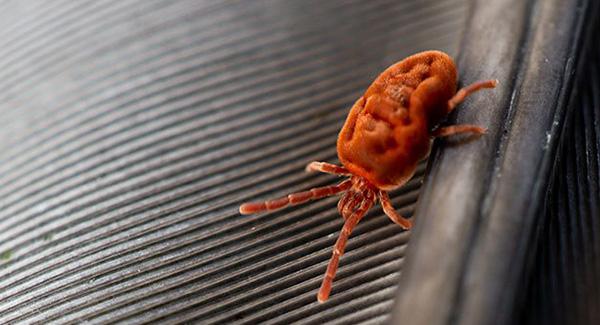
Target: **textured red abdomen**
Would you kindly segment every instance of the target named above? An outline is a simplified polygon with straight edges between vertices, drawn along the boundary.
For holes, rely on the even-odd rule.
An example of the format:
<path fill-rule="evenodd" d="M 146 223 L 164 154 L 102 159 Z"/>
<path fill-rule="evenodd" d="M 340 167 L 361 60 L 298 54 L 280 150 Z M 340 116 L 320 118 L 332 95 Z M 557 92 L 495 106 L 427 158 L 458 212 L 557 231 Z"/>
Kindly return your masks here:
<path fill-rule="evenodd" d="M 456 92 L 457 74 L 454 62 L 447 54 L 437 51 L 427 51 L 409 57 L 391 66 L 378 76 L 362 97 L 354 104 L 338 137 L 337 146 L 338 155 L 343 165 L 355 175 L 363 177 L 379 189 L 388 190 L 401 186 L 411 178 L 419 161 L 428 155 L 431 141 L 430 130 L 447 115 L 447 102 Z"/>

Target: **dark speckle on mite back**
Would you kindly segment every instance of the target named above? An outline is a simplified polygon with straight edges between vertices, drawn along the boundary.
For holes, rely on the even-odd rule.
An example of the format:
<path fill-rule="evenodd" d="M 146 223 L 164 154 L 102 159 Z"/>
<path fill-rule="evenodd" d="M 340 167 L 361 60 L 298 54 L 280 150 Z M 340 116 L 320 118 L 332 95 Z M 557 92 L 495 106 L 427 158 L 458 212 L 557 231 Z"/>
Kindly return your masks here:
<path fill-rule="evenodd" d="M 393 137 L 388 137 L 386 140 L 386 148 L 389 149 L 393 149 L 397 148 L 399 144 L 398 143 Z"/>
<path fill-rule="evenodd" d="M 373 144 L 372 148 L 373 152 L 377 154 L 381 154 L 385 153 L 386 149 L 383 144 L 375 143 L 377 144 Z"/>

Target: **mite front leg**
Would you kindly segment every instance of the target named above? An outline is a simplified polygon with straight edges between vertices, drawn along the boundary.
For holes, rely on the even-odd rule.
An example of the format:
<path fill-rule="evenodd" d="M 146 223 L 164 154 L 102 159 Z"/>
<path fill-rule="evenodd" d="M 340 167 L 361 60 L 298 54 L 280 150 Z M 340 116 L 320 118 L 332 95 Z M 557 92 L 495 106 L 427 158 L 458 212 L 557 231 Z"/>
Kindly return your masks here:
<path fill-rule="evenodd" d="M 432 134 L 433 137 L 444 137 L 453 135 L 457 134 L 468 133 L 479 135 L 486 133 L 486 129 L 482 127 L 474 125 L 470 125 L 464 124 L 466 125 L 453 125 L 444 127 L 440 127 L 433 131 Z"/>
<path fill-rule="evenodd" d="M 475 92 L 484 88 L 493 88 L 497 85 L 497 80 L 488 80 L 476 82 L 472 84 L 457 91 L 457 93 L 448 101 L 447 108 L 447 112 L 449 113 L 460 103 L 465 100 L 466 97 Z"/>
<path fill-rule="evenodd" d="M 332 164 L 324 162 L 318 162 L 314 161 L 310 163 L 305 168 L 307 172 L 317 171 L 330 174 L 336 175 L 347 176 L 351 176 L 351 174 L 346 168 Z"/>
<path fill-rule="evenodd" d="M 290 205 L 294 205 L 306 202 L 306 201 L 318 199 L 336 194 L 347 190 L 352 186 L 352 182 L 350 180 L 346 180 L 338 184 L 330 186 L 314 188 L 308 191 L 301 192 L 290 194 L 285 197 L 278 199 L 255 203 L 245 203 L 240 206 L 239 211 L 242 214 L 250 214 L 265 211 L 271 211 L 280 209 Z"/>
<path fill-rule="evenodd" d="M 364 201 L 359 208 L 352 215 L 347 218 L 335 244 L 332 255 L 319 291 L 317 295 L 317 300 L 321 303 L 327 300 L 330 294 L 333 280 L 337 271 L 340 257 L 343 255 L 348 238 L 355 227 L 364 216 L 373 204 L 373 198 L 371 197 Z"/>
<path fill-rule="evenodd" d="M 411 229 L 412 225 L 411 221 L 401 216 L 394 208 L 391 203 L 391 201 L 386 191 L 379 191 L 379 199 L 383 209 L 384 213 L 395 223 L 399 225 L 406 230 Z"/>

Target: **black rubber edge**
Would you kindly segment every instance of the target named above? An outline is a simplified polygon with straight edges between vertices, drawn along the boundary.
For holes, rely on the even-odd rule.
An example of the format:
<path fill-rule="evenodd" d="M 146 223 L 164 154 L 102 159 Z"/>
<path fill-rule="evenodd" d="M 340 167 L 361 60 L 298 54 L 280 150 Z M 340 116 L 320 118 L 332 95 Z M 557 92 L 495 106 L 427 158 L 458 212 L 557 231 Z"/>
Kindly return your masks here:
<path fill-rule="evenodd" d="M 475 1 L 469 23 L 466 28 L 459 61 L 462 83 L 469 83 L 479 79 L 497 78 L 500 83 L 496 90 L 473 96 L 458 110 L 448 123 L 473 123 L 488 127 L 488 133 L 483 138 L 456 145 L 440 142 L 433 154 L 415 214 L 416 222 L 401 279 L 392 323 L 429 324 L 511 324 L 520 315 L 515 312 L 523 301 L 537 246 L 539 219 L 542 214 L 575 74 L 583 52 L 582 44 L 591 31 L 598 7 L 594 1 L 501 1 Z"/>
<path fill-rule="evenodd" d="M 591 39 L 585 42 L 592 50 L 583 52 L 588 58 L 582 60 L 583 68 L 578 71 L 577 79 L 567 117 L 560 147 L 542 214 L 544 219 L 540 226 L 540 239 L 526 299 L 521 309 L 522 324 L 570 324 L 579 325 L 600 323 L 600 190 L 599 186 L 600 164 L 599 148 L 600 144 L 600 70 L 599 23 L 596 19 Z"/>

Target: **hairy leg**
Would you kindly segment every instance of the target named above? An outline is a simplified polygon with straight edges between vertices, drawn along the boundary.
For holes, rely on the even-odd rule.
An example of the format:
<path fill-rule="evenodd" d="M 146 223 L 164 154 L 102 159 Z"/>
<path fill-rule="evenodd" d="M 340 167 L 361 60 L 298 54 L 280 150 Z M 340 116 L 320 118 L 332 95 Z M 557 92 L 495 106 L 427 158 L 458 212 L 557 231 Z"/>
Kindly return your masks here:
<path fill-rule="evenodd" d="M 319 162 L 313 161 L 306 166 L 306 171 L 310 172 L 313 171 L 317 171 L 330 174 L 338 175 L 351 176 L 351 174 L 346 168 L 332 164 L 324 162 Z"/>
<path fill-rule="evenodd" d="M 403 217 L 396 211 L 392 205 L 389 197 L 386 191 L 379 191 L 379 199 L 381 204 L 383 208 L 384 213 L 395 223 L 399 225 L 406 230 L 411 229 L 412 225 L 411 221 Z"/>
<path fill-rule="evenodd" d="M 338 202 L 337 207 L 338 211 L 340 215 L 344 220 L 352 214 L 352 209 L 357 206 L 359 202 L 358 201 L 363 199 L 359 194 L 353 191 L 347 191 Z"/>
<path fill-rule="evenodd" d="M 460 103 L 465 100 L 466 97 L 475 92 L 484 88 L 493 88 L 497 85 L 497 80 L 486 80 L 482 81 L 476 82 L 457 91 L 457 92 L 448 102 L 447 112 L 450 112 Z"/>
<path fill-rule="evenodd" d="M 317 295 L 318 301 L 322 303 L 327 300 L 330 294 L 333 280 L 337 271 L 340 257 L 343 255 L 347 241 L 354 228 L 372 206 L 374 200 L 374 196 L 371 192 L 362 203 L 360 207 L 347 218 L 335 244 L 332 255 L 319 291 Z"/>
<path fill-rule="evenodd" d="M 251 203 L 245 203 L 240 206 L 239 211 L 242 214 L 250 214 L 265 211 L 270 211 L 280 209 L 290 205 L 294 205 L 306 202 L 306 201 L 318 199 L 329 196 L 345 191 L 352 186 L 351 180 L 346 180 L 338 184 L 330 186 L 314 188 L 308 191 L 293 193 L 282 198 L 263 202 Z"/>

